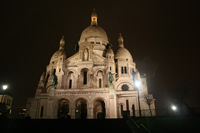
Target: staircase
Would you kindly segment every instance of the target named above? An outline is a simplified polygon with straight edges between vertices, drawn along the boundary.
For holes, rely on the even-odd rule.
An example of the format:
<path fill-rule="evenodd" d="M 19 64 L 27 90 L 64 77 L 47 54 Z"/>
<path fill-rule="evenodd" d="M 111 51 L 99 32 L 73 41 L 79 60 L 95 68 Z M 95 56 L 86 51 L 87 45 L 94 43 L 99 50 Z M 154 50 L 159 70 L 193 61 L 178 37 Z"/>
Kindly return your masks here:
<path fill-rule="evenodd" d="M 53 132 L 62 133 L 66 132 L 71 133 L 131 133 L 131 131 L 129 127 L 126 122 L 122 119 L 105 119 L 101 120 L 97 119 L 77 120 L 74 119 L 70 120 L 37 120 L 31 119 L 33 120 L 6 120 L 0 121 L 0 126 L 2 133 L 6 132 L 10 132 L 15 133 L 13 132 L 18 132 L 20 133 L 21 131 L 30 132 L 42 133 Z"/>

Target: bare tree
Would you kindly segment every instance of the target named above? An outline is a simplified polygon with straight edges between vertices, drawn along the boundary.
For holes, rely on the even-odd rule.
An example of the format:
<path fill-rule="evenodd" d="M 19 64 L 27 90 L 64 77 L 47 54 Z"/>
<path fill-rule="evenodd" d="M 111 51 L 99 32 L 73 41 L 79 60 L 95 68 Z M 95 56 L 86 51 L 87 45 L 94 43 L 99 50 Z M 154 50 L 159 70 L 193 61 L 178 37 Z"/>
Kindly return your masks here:
<path fill-rule="evenodd" d="M 152 96 L 150 95 L 148 95 L 144 94 L 144 102 L 148 105 L 150 112 L 152 118 L 152 115 L 151 104 L 153 104 L 154 100 Z"/>

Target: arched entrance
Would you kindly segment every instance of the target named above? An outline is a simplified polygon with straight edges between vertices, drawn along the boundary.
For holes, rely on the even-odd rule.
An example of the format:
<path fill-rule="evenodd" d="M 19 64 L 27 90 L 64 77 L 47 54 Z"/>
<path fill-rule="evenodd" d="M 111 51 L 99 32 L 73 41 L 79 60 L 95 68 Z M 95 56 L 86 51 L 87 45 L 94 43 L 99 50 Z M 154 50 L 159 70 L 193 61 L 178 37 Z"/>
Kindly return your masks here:
<path fill-rule="evenodd" d="M 105 103 L 102 99 L 98 99 L 93 102 L 94 110 L 93 108 L 94 118 L 97 119 L 105 119 L 106 110 L 105 109 Z"/>
<path fill-rule="evenodd" d="M 75 117 L 77 119 L 86 119 L 87 117 L 87 104 L 86 100 L 82 99 L 80 99 L 76 102 Z"/>
<path fill-rule="evenodd" d="M 69 113 L 69 101 L 66 99 L 61 99 L 60 101 L 59 99 L 58 106 L 58 114 L 57 115 L 58 119 L 64 119 L 66 114 Z"/>

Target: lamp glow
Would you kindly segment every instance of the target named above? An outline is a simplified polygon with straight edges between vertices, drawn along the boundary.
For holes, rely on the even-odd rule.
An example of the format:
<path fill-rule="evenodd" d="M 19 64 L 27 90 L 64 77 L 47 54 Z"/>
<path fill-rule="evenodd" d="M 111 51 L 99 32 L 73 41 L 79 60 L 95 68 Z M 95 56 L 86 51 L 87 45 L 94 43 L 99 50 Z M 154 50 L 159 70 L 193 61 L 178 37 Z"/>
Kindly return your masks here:
<path fill-rule="evenodd" d="M 135 86 L 138 88 L 139 88 L 141 84 L 140 81 L 136 80 L 135 82 Z"/>
<path fill-rule="evenodd" d="M 175 111 L 177 110 L 177 107 L 174 105 L 172 105 L 171 108 L 174 112 Z"/>
<path fill-rule="evenodd" d="M 4 90 L 5 90 L 9 87 L 7 85 L 3 85 L 2 88 Z"/>

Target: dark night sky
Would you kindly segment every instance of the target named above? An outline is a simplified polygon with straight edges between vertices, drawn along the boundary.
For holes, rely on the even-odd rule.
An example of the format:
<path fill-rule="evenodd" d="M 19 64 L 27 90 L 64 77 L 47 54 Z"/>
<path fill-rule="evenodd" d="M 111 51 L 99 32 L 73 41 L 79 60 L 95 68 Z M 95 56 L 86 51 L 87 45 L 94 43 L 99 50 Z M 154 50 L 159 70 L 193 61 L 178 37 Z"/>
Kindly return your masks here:
<path fill-rule="evenodd" d="M 115 1 L 104 1 L 98 2 L 94 0 L 81 0 L 81 2 L 73 0 L 65 1 L 59 1 L 50 0 L 46 2 L 42 0 L 37 2 L 23 1 L 16 1 L 2 0 L 0 4 L 1 15 L 0 34 L 0 61 L 1 63 L 0 84 L 8 84 L 10 91 L 14 97 L 13 108 L 20 108 L 25 107 L 26 99 L 34 96 L 40 77 L 48 64 L 53 53 L 58 50 L 61 37 L 64 34 L 66 43 L 65 48 L 68 57 L 74 54 L 74 47 L 79 40 L 81 33 L 86 27 L 90 25 L 90 16 L 95 6 L 98 17 L 98 24 L 106 31 L 115 52 L 118 47 L 117 41 L 119 32 L 121 32 L 124 39 L 125 47 L 129 50 L 133 57 L 141 74 L 146 73 L 148 78 L 149 92 L 153 94 L 156 101 L 156 108 L 162 109 L 174 101 L 169 95 L 170 91 L 177 88 L 184 87 L 187 89 L 187 94 L 184 99 L 186 103 L 193 107 L 199 107 L 200 97 L 199 77 L 200 71 L 200 66 L 199 37 L 198 33 L 199 29 L 198 12 L 198 6 L 197 1 L 192 0 L 188 1 L 162 0 L 152 1 L 140 1 L 136 0 L 119 2 Z"/>

